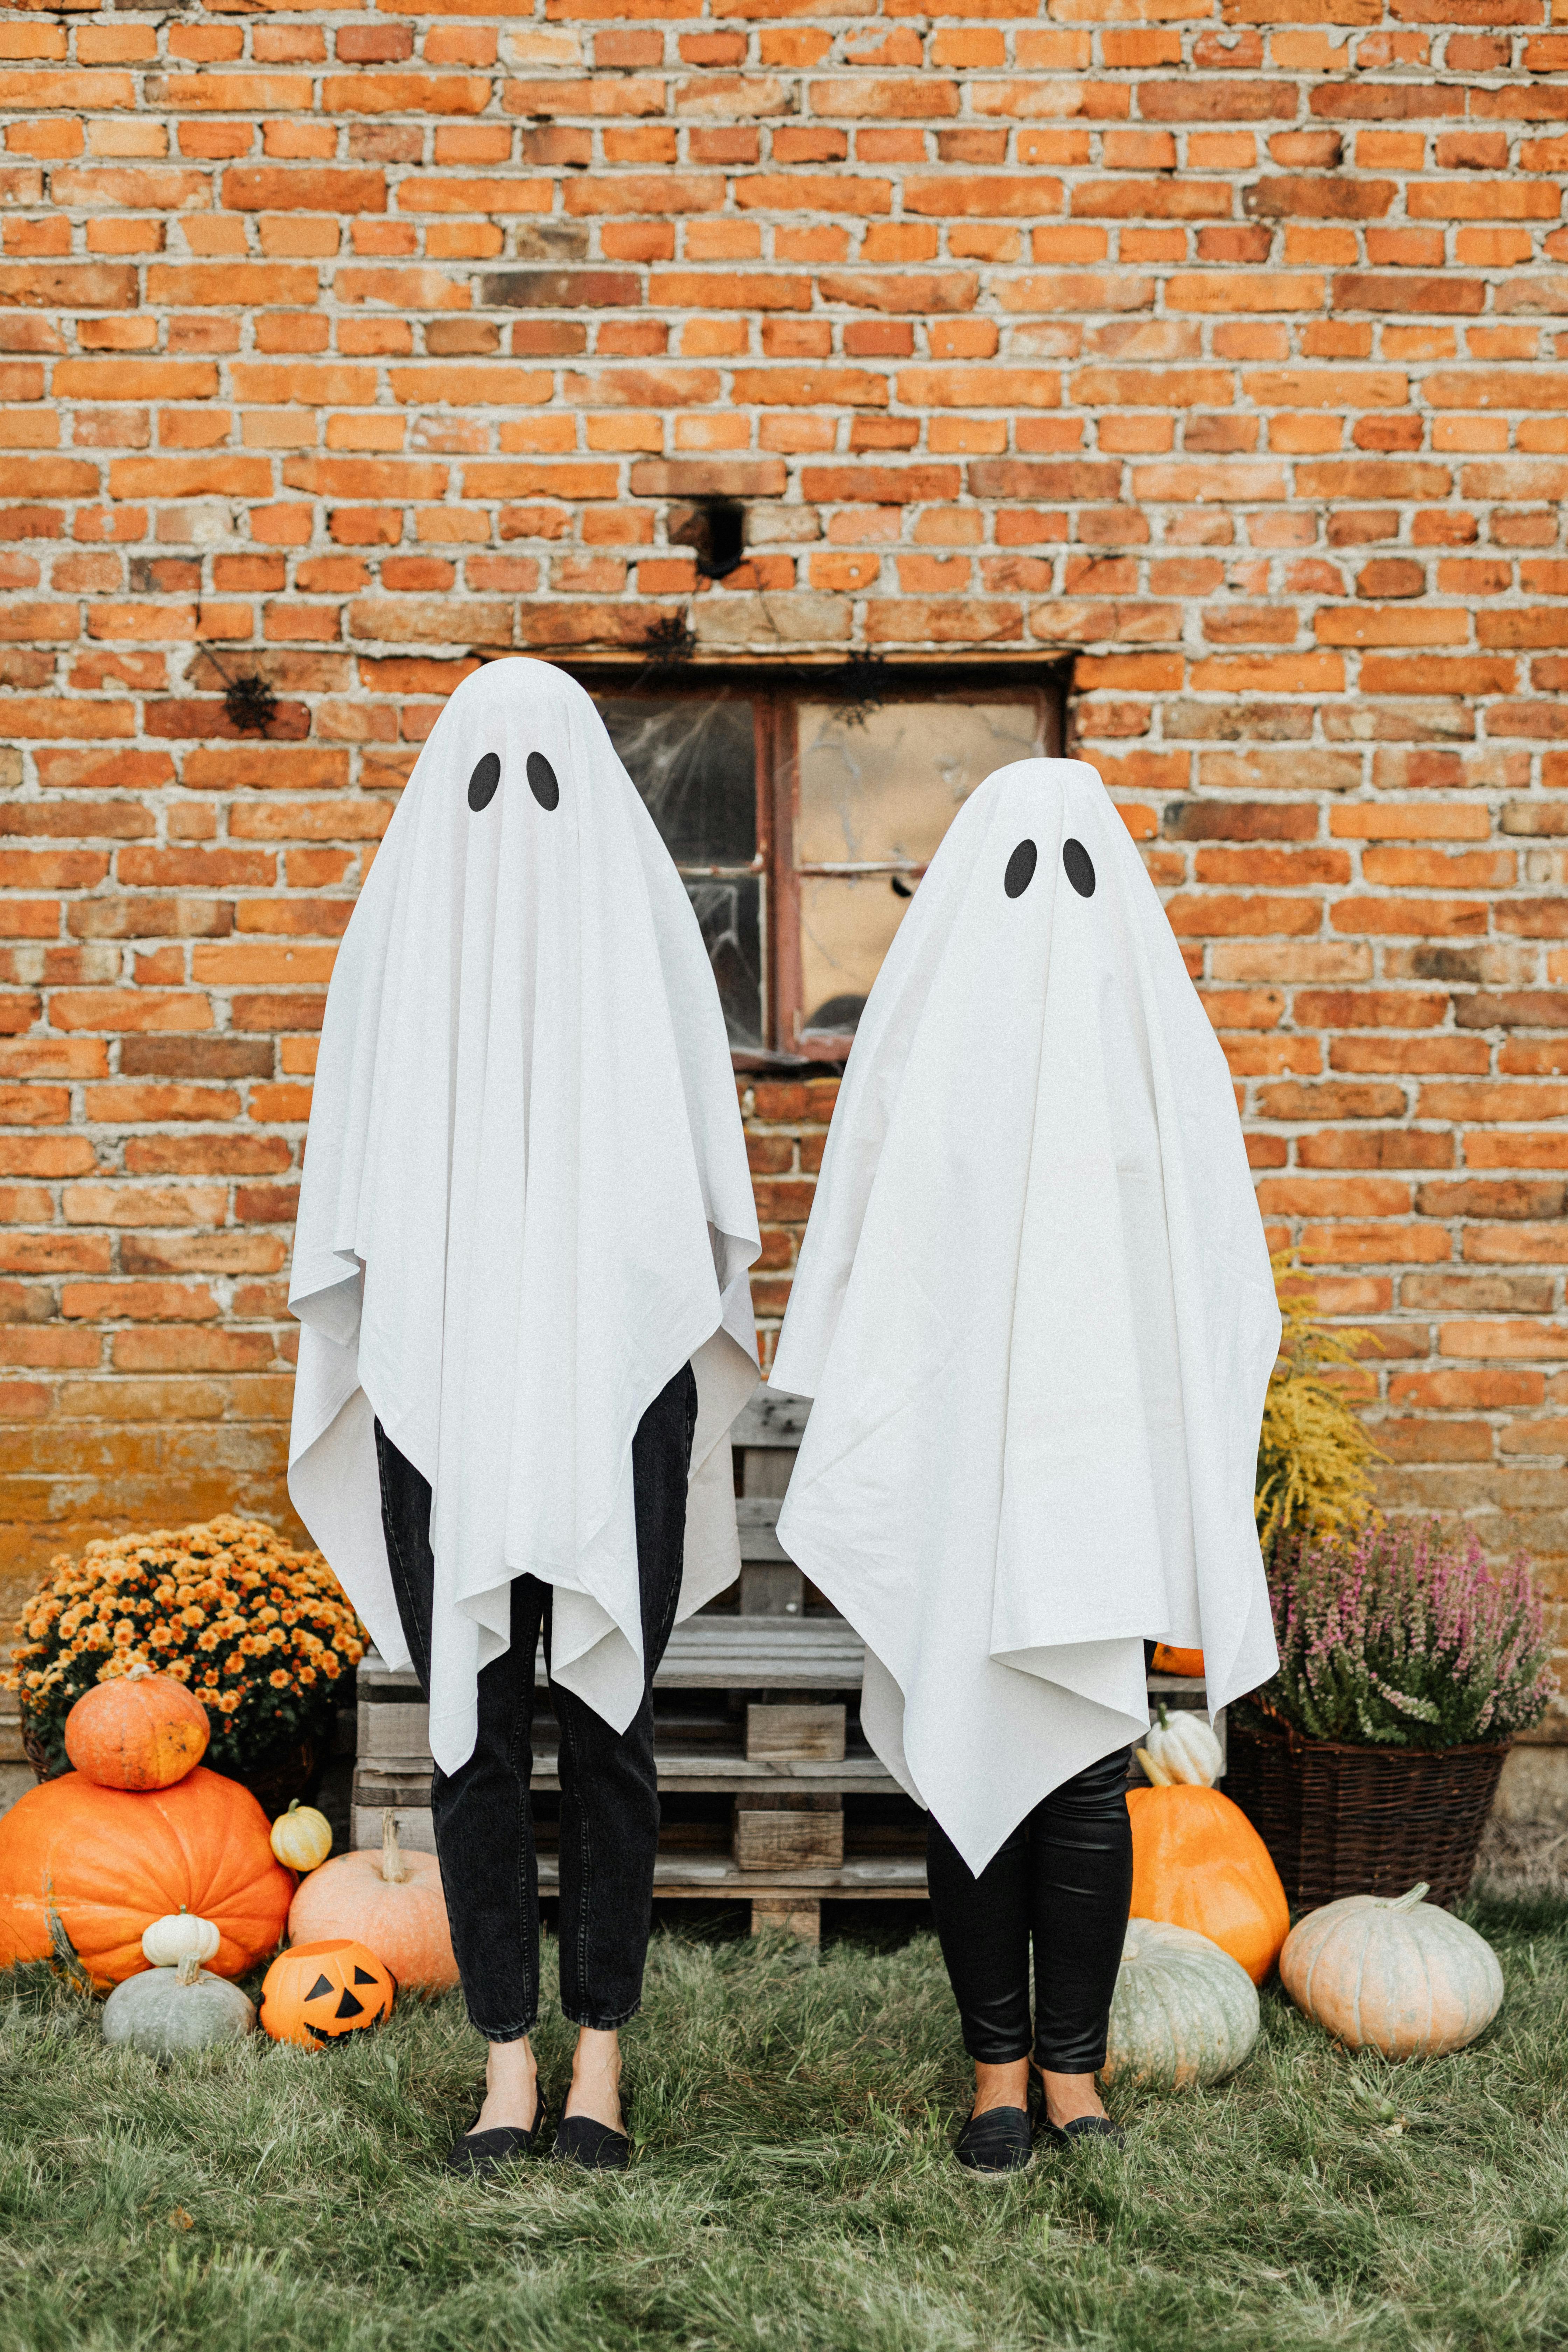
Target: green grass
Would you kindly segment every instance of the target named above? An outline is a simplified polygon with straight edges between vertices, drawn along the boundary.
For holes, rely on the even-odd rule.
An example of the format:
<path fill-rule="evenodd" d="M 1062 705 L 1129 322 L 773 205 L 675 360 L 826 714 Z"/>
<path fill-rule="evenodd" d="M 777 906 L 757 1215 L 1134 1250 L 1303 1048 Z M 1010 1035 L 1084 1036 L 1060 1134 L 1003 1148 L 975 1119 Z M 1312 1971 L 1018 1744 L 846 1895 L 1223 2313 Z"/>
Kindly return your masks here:
<path fill-rule="evenodd" d="M 1568 2345 L 1568 1903 L 1546 1898 L 1472 1911 L 1503 1956 L 1509 2000 L 1490 2033 L 1457 2058 L 1399 2069 L 1335 2051 L 1275 1992 L 1265 1997 L 1266 2037 L 1238 2076 L 1210 2094 L 1119 2104 L 1129 2145 L 1039 2159 L 1025 2180 L 991 2189 L 967 2180 L 948 2152 L 964 2102 L 965 2066 L 939 1956 L 929 1936 L 890 1951 L 842 1942 L 817 1958 L 788 1943 L 656 1937 L 644 2014 L 625 2037 L 638 2161 L 625 2180 L 562 2174 L 539 2159 L 483 2191 L 442 2175 L 438 2158 L 472 2116 L 480 2051 L 456 2002 L 403 2001 L 386 2027 L 317 2059 L 253 2040 L 168 2071 L 100 2043 L 96 2011 L 37 1968 L 0 1980 L 0 2352 L 618 2352 L 622 2347 L 812 2352 L 998 2352 L 998 2347 L 1089 2346 L 1162 2352 L 1307 2352 L 1322 2346 L 1503 2352 Z M 571 2035 L 552 2007 L 537 2039 L 545 2080 L 559 2099 Z"/>

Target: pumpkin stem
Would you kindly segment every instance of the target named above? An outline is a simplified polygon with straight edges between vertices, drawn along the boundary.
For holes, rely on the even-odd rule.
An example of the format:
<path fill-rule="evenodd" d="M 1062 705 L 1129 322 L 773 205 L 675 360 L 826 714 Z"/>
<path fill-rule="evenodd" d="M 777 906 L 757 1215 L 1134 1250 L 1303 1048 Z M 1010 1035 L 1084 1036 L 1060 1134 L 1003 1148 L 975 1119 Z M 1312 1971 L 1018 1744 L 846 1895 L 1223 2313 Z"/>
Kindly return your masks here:
<path fill-rule="evenodd" d="M 1391 1903 L 1390 1908 L 1403 1911 L 1415 1907 L 1423 1902 L 1429 1892 L 1429 1884 L 1423 1882 L 1416 1885 L 1405 1895 Z"/>
<path fill-rule="evenodd" d="M 411 1875 L 400 1853 L 395 1815 L 393 1810 L 389 1808 L 383 1811 L 383 1845 L 381 1874 L 384 1883 L 399 1884 L 405 1883 Z"/>
<path fill-rule="evenodd" d="M 299 1798 L 291 1800 L 287 1810 L 290 1815 L 299 1810 L 300 1801 Z"/>
<path fill-rule="evenodd" d="M 177 1982 L 183 1986 L 192 1985 L 197 1981 L 202 1972 L 202 1967 L 199 1956 L 192 1951 L 182 1956 L 177 1967 Z"/>
<path fill-rule="evenodd" d="M 1162 1729 L 1169 1729 L 1169 1717 L 1166 1704 L 1162 1700 L 1156 1700 L 1156 1706 L 1158 1727 Z"/>
<path fill-rule="evenodd" d="M 146 1678 L 153 1674 L 153 1668 L 144 1662 L 138 1662 L 129 1668 L 125 1678 L 129 1680 Z"/>

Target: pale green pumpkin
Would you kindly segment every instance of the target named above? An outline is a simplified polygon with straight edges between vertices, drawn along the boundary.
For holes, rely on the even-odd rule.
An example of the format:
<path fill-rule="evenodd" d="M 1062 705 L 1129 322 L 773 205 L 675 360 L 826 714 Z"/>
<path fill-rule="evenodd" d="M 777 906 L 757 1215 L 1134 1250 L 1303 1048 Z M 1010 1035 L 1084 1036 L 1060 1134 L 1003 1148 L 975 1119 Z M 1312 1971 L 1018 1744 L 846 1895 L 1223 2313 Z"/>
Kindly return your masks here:
<path fill-rule="evenodd" d="M 1261 2028 L 1258 1991 L 1245 1969 L 1208 1937 L 1167 1923 L 1135 1917 L 1130 1919 L 1113 1998 L 1102 2079 L 1123 2085 L 1164 2091 L 1215 2083 L 1242 2064 Z"/>
<path fill-rule="evenodd" d="M 257 2023 L 255 2007 L 235 1984 L 203 1970 L 195 1954 L 187 1954 L 176 1967 L 157 1967 L 125 1979 L 110 1995 L 103 2009 L 103 2038 L 111 2044 L 125 2044 L 162 2061 L 203 2050 L 247 2034 Z"/>
<path fill-rule="evenodd" d="M 1503 2004 L 1504 1980 L 1496 1955 L 1474 1928 L 1423 1899 L 1429 1890 L 1423 1883 L 1398 1898 L 1359 1895 L 1340 1899 L 1309 1915 L 1293 1929 L 1279 1957 L 1280 1979 L 1296 2006 L 1349 2048 L 1373 2047 L 1389 2059 L 1437 2056 L 1464 2047 L 1484 2030 Z"/>

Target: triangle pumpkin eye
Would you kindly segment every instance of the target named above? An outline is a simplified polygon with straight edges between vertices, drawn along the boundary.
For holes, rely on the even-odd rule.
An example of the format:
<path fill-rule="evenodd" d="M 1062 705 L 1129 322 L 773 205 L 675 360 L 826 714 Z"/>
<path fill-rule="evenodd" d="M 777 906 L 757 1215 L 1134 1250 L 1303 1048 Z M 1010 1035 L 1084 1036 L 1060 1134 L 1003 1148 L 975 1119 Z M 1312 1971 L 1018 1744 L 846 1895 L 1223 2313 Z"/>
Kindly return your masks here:
<path fill-rule="evenodd" d="M 342 1990 L 334 2016 L 339 2020 L 363 2015 L 364 2004 L 346 1987 Z"/>
<path fill-rule="evenodd" d="M 331 1980 L 325 1973 L 321 1973 L 304 1998 L 309 2001 L 329 1993 L 333 1990 Z"/>
<path fill-rule="evenodd" d="M 376 1980 L 373 1975 L 355 1965 L 353 1981 L 357 1984 L 374 1984 Z"/>

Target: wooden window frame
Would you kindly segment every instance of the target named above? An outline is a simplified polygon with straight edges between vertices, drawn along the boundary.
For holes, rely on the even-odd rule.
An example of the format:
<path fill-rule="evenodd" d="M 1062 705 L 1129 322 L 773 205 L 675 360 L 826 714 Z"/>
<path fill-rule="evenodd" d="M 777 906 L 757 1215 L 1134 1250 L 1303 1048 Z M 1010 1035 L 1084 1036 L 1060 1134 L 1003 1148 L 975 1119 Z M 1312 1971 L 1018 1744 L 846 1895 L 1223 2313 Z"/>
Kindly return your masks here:
<path fill-rule="evenodd" d="M 731 1051 L 737 1070 L 841 1064 L 852 1037 L 801 1027 L 800 883 L 814 877 L 880 873 L 921 878 L 924 864 L 888 861 L 796 866 L 794 854 L 799 787 L 798 708 L 804 702 L 831 702 L 868 692 L 877 706 L 897 701 L 955 701 L 1034 695 L 1045 756 L 1060 757 L 1064 750 L 1070 665 L 1058 657 L 1037 657 L 980 664 L 879 663 L 870 670 L 847 666 L 689 662 L 665 668 L 620 663 L 561 665 L 593 694 L 618 698 L 731 697 L 755 704 L 757 852 L 750 866 L 679 866 L 686 878 L 759 878 L 763 969 L 763 1047 Z"/>

